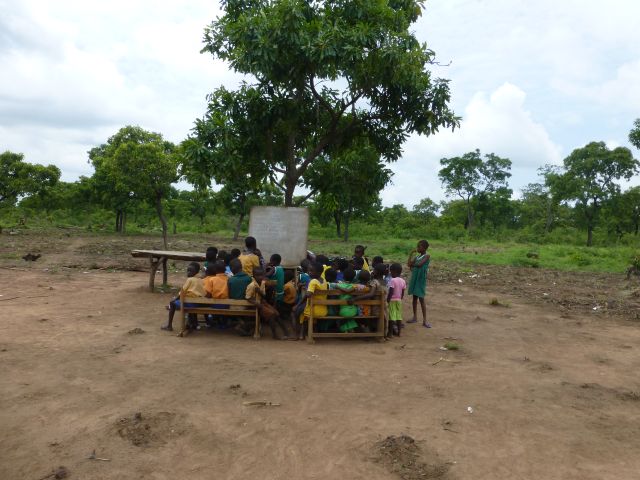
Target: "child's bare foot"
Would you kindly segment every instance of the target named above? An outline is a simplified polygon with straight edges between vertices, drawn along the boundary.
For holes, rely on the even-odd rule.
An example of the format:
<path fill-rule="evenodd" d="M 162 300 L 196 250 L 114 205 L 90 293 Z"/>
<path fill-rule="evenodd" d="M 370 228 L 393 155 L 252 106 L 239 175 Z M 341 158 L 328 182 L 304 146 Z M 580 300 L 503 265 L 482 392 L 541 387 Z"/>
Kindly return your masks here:
<path fill-rule="evenodd" d="M 423 322 L 422 326 L 426 328 L 432 328 L 432 325 L 428 322 L 424 321 L 426 322 Z"/>
<path fill-rule="evenodd" d="M 171 325 L 167 324 L 162 326 L 161 325 L 161 330 L 168 331 L 173 331 L 173 329 Z"/>

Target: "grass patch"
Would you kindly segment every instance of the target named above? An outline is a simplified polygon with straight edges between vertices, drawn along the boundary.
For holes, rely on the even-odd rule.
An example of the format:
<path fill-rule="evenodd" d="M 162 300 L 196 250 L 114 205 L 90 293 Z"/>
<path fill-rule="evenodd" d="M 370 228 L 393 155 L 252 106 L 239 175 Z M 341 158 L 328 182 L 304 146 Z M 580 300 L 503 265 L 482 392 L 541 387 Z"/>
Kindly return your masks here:
<path fill-rule="evenodd" d="M 444 344 L 444 348 L 448 350 L 456 351 L 461 349 L 461 347 L 458 343 L 452 342 L 448 342 Z"/>
<path fill-rule="evenodd" d="M 506 307 L 506 308 L 510 307 L 511 304 L 508 302 L 504 302 L 499 300 L 497 297 L 490 298 L 489 305 L 494 306 Z"/>

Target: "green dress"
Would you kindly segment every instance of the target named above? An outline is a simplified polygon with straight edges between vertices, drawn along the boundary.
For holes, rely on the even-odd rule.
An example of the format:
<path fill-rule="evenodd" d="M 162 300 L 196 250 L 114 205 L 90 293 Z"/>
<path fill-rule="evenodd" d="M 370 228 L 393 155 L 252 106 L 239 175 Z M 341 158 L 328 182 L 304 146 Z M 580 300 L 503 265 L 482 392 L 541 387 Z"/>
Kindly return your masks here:
<path fill-rule="evenodd" d="M 408 289 L 408 295 L 412 295 L 418 297 L 425 297 L 426 293 L 427 275 L 430 261 L 430 257 L 422 266 L 418 267 L 414 266 L 411 270 L 411 276 Z M 417 263 L 423 259 L 426 253 L 416 257 L 413 263 Z"/>

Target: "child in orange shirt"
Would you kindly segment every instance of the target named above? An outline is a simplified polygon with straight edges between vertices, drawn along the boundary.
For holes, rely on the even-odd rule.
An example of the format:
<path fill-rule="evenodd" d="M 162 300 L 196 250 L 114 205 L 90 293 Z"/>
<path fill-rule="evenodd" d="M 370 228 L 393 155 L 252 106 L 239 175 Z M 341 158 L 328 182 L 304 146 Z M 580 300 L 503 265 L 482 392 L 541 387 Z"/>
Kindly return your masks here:
<path fill-rule="evenodd" d="M 229 298 L 228 282 L 228 278 L 225 272 L 226 267 L 223 261 L 217 261 L 214 265 L 207 267 L 207 278 L 206 276 L 203 281 L 207 299 L 208 298 L 227 299 Z"/>
<path fill-rule="evenodd" d="M 172 324 L 176 309 L 180 311 L 180 293 L 184 291 L 185 293 L 185 297 L 192 298 L 202 297 L 206 295 L 203 287 L 203 283 L 201 278 L 196 277 L 200 269 L 200 265 L 196 262 L 191 262 L 187 268 L 187 275 L 188 277 L 177 296 L 171 300 L 168 307 L 169 313 L 168 323 L 161 327 L 162 330 L 173 331 Z M 197 325 L 197 318 L 192 317 L 190 313 L 189 322 L 191 325 L 195 320 L 195 325 Z"/>

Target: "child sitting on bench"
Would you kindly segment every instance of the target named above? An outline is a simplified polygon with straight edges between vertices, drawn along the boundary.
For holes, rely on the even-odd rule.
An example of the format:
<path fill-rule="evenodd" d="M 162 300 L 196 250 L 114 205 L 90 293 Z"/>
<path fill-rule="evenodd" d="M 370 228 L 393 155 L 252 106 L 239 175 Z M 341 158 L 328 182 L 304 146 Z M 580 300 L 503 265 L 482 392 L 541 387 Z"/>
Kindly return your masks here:
<path fill-rule="evenodd" d="M 181 309 L 180 300 L 180 295 L 183 291 L 186 298 L 196 298 L 205 296 L 205 292 L 202 279 L 196 276 L 200 270 L 200 265 L 196 262 L 191 262 L 187 268 L 187 279 L 176 297 L 170 301 L 168 308 L 169 314 L 168 323 L 160 328 L 163 330 L 173 331 L 172 325 L 175 311 Z M 190 314 L 189 318 L 190 324 L 193 323 L 193 318 Z M 197 325 L 197 316 L 195 322 Z"/>

